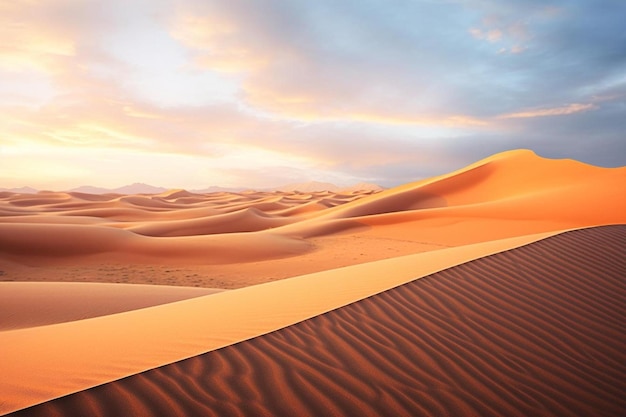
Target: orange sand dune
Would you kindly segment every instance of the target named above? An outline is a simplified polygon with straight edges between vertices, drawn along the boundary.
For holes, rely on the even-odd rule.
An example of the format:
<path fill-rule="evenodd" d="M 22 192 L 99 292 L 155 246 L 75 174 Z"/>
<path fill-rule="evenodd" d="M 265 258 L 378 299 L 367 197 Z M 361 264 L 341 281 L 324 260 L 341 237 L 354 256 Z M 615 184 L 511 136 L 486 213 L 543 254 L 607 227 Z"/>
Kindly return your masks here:
<path fill-rule="evenodd" d="M 292 212 L 285 216 L 272 214 L 272 210 L 296 210 L 303 204 L 315 204 L 314 198 L 306 203 L 300 200 L 288 204 L 279 202 L 282 196 L 275 193 L 253 193 L 205 195 L 205 203 L 173 203 L 192 195 L 186 192 L 178 191 L 155 196 L 144 195 L 90 200 L 77 193 L 46 193 L 34 196 L 8 195 L 3 204 L 11 209 L 0 221 L 0 258 L 31 265 L 57 264 L 61 263 L 74 264 L 80 259 L 79 263 L 108 261 L 121 263 L 141 262 L 206 264 L 248 262 L 298 255 L 310 250 L 312 245 L 300 239 L 273 233 L 261 234 L 248 233 L 274 229 L 280 226 L 298 221 L 299 217 Z M 14 201 L 24 203 L 23 211 L 15 210 Z"/>
<path fill-rule="evenodd" d="M 255 416 L 297 415 L 302 416 L 456 415 L 471 416 L 623 416 L 626 411 L 626 289 L 622 283 L 626 268 L 626 225 L 572 231 L 521 247 L 453 267 L 282 329 L 217 350 L 73 394 L 12 414 L 16 416 L 128 415 L 154 416 L 158 415 Z"/>
<path fill-rule="evenodd" d="M 182 301 L 174 303 L 91 319 L 5 332 L 0 332 L 0 356 L 4 360 L 3 371 L 0 375 L 0 392 L 5 393 L 7 400 L 0 407 L 0 411 L 9 411 L 117 379 L 158 366 L 193 356 L 282 328 L 448 267 L 547 237 L 554 233 L 547 233 L 434 251 L 327 271 Z"/>
<path fill-rule="evenodd" d="M 286 209 L 272 211 L 277 216 L 289 217 L 294 216 L 307 216 L 312 213 L 316 213 L 324 210 L 329 207 L 323 200 L 319 201 L 315 201 L 307 202 L 303 204 L 285 208 Z"/>
<path fill-rule="evenodd" d="M 394 188 L 355 202 L 322 212 L 314 219 L 283 228 L 284 232 L 303 237 L 318 235 L 320 223 L 331 220 L 338 230 L 346 230 L 339 224 L 345 219 L 353 226 L 355 220 L 360 224 L 370 226 L 402 224 L 401 229 L 405 235 L 408 227 L 414 227 L 418 232 L 422 230 L 420 221 L 437 220 L 438 225 L 458 224 L 467 220 L 480 219 L 488 229 L 492 220 L 525 221 L 534 232 L 550 230 L 549 222 L 553 222 L 555 228 L 577 227 L 625 222 L 626 218 L 626 196 L 614 191 L 620 189 L 626 181 L 626 168 L 600 168 L 570 160 L 552 160 L 541 158 L 530 151 L 517 150 L 496 155 L 450 174 Z M 446 233 L 439 229 L 440 236 L 445 237 L 455 233 Z M 390 236 L 396 236 L 397 232 L 390 229 Z M 534 222 L 541 223 L 538 227 L 532 227 Z M 507 237 L 505 228 L 504 234 L 497 237 Z"/>
<path fill-rule="evenodd" d="M 192 219 L 144 224 L 127 229 L 138 234 L 148 236 L 159 236 L 163 237 L 174 236 L 188 236 L 243 232 L 251 232 L 268 229 L 280 226 L 290 222 L 287 218 L 276 217 L 270 216 L 255 208 L 246 208 L 239 211 L 222 214 L 206 218 Z"/>
<path fill-rule="evenodd" d="M 177 189 L 154 195 L 104 195 L 44 191 L 37 194 L 0 193 L 0 281 L 70 281 L 148 283 L 240 289 L 198 297 L 205 290 L 106 285 L 95 291 L 94 284 L 0 283 L 0 414 L 73 393 L 81 392 L 24 412 L 32 415 L 117 414 L 173 415 L 182 413 L 271 415 L 285 414 L 281 404 L 300 415 L 374 415 L 446 415 L 577 415 L 624 415 L 624 292 L 625 226 L 589 227 L 626 224 L 626 168 L 599 168 L 568 160 L 548 160 L 524 150 L 498 154 L 452 173 L 379 192 L 256 192 L 196 194 Z M 415 279 L 436 273 L 422 282 Z"/>
<path fill-rule="evenodd" d="M 223 288 L 232 288 L 396 256 L 526 234 L 626 222 L 626 198 L 618 191 L 626 181 L 626 168 L 599 168 L 569 160 L 552 160 L 541 158 L 529 151 L 512 151 L 496 155 L 453 173 L 380 192 L 339 193 L 258 192 L 195 194 L 175 189 L 159 195 L 120 196 L 111 195 L 91 200 L 82 194 L 45 192 L 34 195 L 6 194 L 0 201 L 0 271 L 4 271 L 3 279 L 39 279 L 63 281 L 72 280 L 77 266 L 114 264 L 153 265 L 186 265 L 194 269 L 189 275 L 198 274 L 219 280 Z M 48 275 L 15 266 L 55 266 Z M 116 280 L 107 276 L 88 274 L 97 281 Z M 146 283 L 136 266 L 135 282 Z M 181 274 L 180 285 L 193 285 Z M 59 224 L 71 224 L 64 231 Z"/>
<path fill-rule="evenodd" d="M 231 204 L 226 205 L 222 205 L 216 209 L 223 213 L 229 213 L 243 210 L 248 208 L 252 208 L 261 211 L 270 213 L 275 211 L 284 210 L 290 206 L 277 200 L 277 199 L 273 197 L 267 200 L 255 201 L 244 201 L 238 202 Z"/>
<path fill-rule="evenodd" d="M 0 216 L 0 223 L 29 223 L 52 224 L 102 224 L 106 222 L 106 220 L 101 218 L 81 215 L 73 216 L 62 216 L 46 214 L 40 214 L 33 216 L 16 216 L 10 215 Z"/>
<path fill-rule="evenodd" d="M 156 197 L 160 197 L 167 200 L 177 200 L 183 198 L 201 198 L 203 197 L 199 194 L 192 193 L 182 189 L 177 189 L 173 190 L 169 190 L 165 192 L 156 195 Z"/>
<path fill-rule="evenodd" d="M 121 197 L 117 194 L 93 194 L 78 192 L 68 192 L 69 195 L 74 198 L 77 199 L 89 201 L 109 201 Z"/>
<path fill-rule="evenodd" d="M 113 258 L 130 262 L 151 262 L 162 258 L 172 264 L 189 262 L 206 264 L 246 262 L 297 255 L 310 250 L 310 245 L 304 240 L 271 234 L 251 233 L 246 234 L 236 233 L 187 237 L 176 237 L 160 239 L 142 236 L 126 230 L 95 225 L 15 223 L 0 223 L 0 251 L 6 259 L 36 265 L 60 262 L 102 262 Z"/>
<path fill-rule="evenodd" d="M 9 204 L 20 207 L 25 207 L 56 204 L 63 202 L 71 201 L 71 196 L 66 193 L 49 192 L 43 191 L 36 194 L 15 194 Z"/>
<path fill-rule="evenodd" d="M 172 209 L 181 208 L 181 205 L 177 204 L 155 196 L 133 195 L 135 196 L 125 196 L 120 198 L 119 201 L 130 204 L 137 207 L 140 207 L 147 210 L 157 211 L 167 209 Z"/>
<path fill-rule="evenodd" d="M 0 331 L 11 330 L 67 322 L 108 315 L 182 300 L 223 291 L 218 289 L 167 286 L 87 283 L 0 282 Z"/>
<path fill-rule="evenodd" d="M 130 222 L 159 221 L 188 219 L 211 216 L 220 213 L 211 207 L 193 207 L 182 210 L 160 211 L 147 211 L 141 208 L 135 207 L 117 202 L 109 207 L 101 207 L 97 208 L 93 205 L 87 206 L 73 210 L 61 211 L 54 213 L 59 216 L 84 216 L 102 218 L 120 223 L 113 223 L 110 225 L 121 227 Z"/>

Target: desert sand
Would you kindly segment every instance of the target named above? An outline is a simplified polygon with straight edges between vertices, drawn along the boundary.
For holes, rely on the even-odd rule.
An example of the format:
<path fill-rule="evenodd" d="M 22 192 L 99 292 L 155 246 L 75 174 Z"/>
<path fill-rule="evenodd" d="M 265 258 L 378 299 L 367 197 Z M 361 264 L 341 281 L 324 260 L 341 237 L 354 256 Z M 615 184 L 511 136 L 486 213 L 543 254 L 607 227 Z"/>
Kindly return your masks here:
<path fill-rule="evenodd" d="M 0 369 L 0 414 L 23 410 L 19 415 L 138 415 L 408 415 L 624 415 L 626 392 L 626 310 L 623 280 L 626 270 L 626 198 L 626 168 L 600 168 L 569 160 L 548 160 L 521 149 L 496 155 L 455 172 L 379 192 L 254 192 L 195 194 L 177 189 L 156 195 L 97 195 L 64 192 L 0 193 L 0 280 Z"/>

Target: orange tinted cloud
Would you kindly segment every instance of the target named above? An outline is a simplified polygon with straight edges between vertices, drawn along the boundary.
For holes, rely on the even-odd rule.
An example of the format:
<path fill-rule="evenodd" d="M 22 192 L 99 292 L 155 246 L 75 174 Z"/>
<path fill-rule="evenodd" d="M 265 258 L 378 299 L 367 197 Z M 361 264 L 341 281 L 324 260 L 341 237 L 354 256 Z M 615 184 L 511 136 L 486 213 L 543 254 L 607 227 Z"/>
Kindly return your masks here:
<path fill-rule="evenodd" d="M 366 92 L 372 87 L 366 77 L 360 83 L 357 77 L 362 77 L 357 68 L 350 70 L 356 76 L 354 80 L 347 79 L 339 72 L 334 74 L 312 61 L 307 51 L 297 47 L 288 39 L 274 36 L 271 30 L 259 31 L 258 23 L 245 14 L 238 14 L 236 6 L 214 5 L 208 9 L 193 9 L 182 12 L 172 20 L 170 34 L 192 50 L 195 65 L 205 69 L 241 73 L 241 96 L 249 106 L 260 110 L 271 116 L 290 120 L 323 122 L 340 120 L 395 125 L 420 125 L 450 127 L 487 126 L 489 122 L 469 115 L 432 109 L 421 104 L 419 108 L 407 108 L 406 104 L 415 100 L 399 95 L 393 101 L 372 103 Z M 502 34 L 497 30 L 492 30 L 484 36 L 496 40 Z M 432 104 L 438 100 L 435 96 L 431 101 L 425 96 L 419 99 Z M 330 68 L 335 63 L 327 63 Z"/>
<path fill-rule="evenodd" d="M 320 85 L 312 80 L 309 84 L 300 87 L 289 84 L 278 83 L 274 80 L 268 80 L 269 74 L 258 74 L 258 77 L 244 84 L 244 89 L 248 102 L 271 113 L 285 118 L 312 122 L 341 121 L 372 123 L 384 125 L 413 125 L 452 128 L 477 127 L 487 127 L 490 121 L 483 119 L 474 116 L 441 111 L 421 109 L 411 109 L 402 98 L 389 99 L 389 101 L 373 103 L 367 100 L 344 98 L 341 91 L 331 89 L 326 85 Z"/>
<path fill-rule="evenodd" d="M 591 110 L 597 108 L 597 106 L 591 103 L 587 104 L 573 103 L 564 106 L 524 111 L 506 114 L 498 116 L 499 119 L 531 118 L 538 117 L 554 116 L 567 115 Z"/>
<path fill-rule="evenodd" d="M 620 133 L 623 82 L 621 60 L 609 59 L 619 47 L 618 5 L 604 11 L 588 6 L 580 7 L 588 14 L 598 13 L 598 30 L 589 30 L 587 21 L 528 2 L 511 2 L 496 7 L 490 2 L 404 2 L 393 11 L 381 4 L 319 0 L 313 2 L 186 0 L 160 0 L 88 2 L 73 0 L 0 1 L 0 151 L 19 151 L 26 165 L 38 165 L 26 156 L 38 147 L 57 150 L 54 158 L 86 152 L 95 157 L 103 149 L 109 149 L 120 162 L 147 161 L 166 160 L 178 170 L 183 165 L 172 160 L 199 158 L 201 163 L 225 169 L 218 160 L 255 170 L 257 159 L 288 166 L 272 173 L 284 173 L 301 166 L 365 173 L 370 169 L 382 178 L 394 164 L 404 164 L 409 173 L 415 164 L 411 162 L 436 142 L 448 152 L 463 146 L 495 152 L 507 147 L 531 147 L 558 140 L 569 144 L 577 133 L 604 130 L 605 143 L 615 144 Z M 559 119 L 544 132 L 533 131 L 533 118 L 573 114 L 584 113 L 581 130 L 575 117 Z M 581 69 L 574 74 L 564 70 L 574 59 Z M 599 105 L 594 97 L 617 97 Z M 624 152 L 606 152 L 613 161 Z M 71 165 L 71 159 L 59 159 L 57 165 Z M 552 105 L 557 90 L 559 102 L 574 104 Z M 565 58 L 545 61 L 545 55 Z"/>
<path fill-rule="evenodd" d="M 0 4 L 0 69 L 12 71 L 35 70 L 46 72 L 51 70 L 58 65 L 60 61 L 75 54 L 76 45 L 68 29 L 56 24 L 54 20 L 49 18 L 45 12 L 46 6 L 45 2 L 31 0 L 24 2 L 13 2 L 5 1 Z"/>
<path fill-rule="evenodd" d="M 170 31 L 171 35 L 193 51 L 194 56 L 193 60 L 196 66 L 224 72 L 242 72 L 256 70 L 265 65 L 271 56 L 267 51 L 263 52 L 241 37 L 242 28 L 239 23 L 231 20 L 226 16 L 210 15 L 199 16 L 189 13 L 182 13 L 175 18 Z"/>
<path fill-rule="evenodd" d="M 502 31 L 498 29 L 484 30 L 477 28 L 471 28 L 469 31 L 471 35 L 477 39 L 484 40 L 491 42 L 496 42 L 502 38 Z"/>

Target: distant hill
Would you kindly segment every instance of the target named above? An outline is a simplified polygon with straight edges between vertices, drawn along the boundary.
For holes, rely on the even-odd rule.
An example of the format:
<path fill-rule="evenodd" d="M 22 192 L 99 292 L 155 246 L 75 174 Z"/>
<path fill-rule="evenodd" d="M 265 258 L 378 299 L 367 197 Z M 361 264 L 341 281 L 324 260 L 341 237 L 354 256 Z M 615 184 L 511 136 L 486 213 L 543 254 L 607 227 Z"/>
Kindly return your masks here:
<path fill-rule="evenodd" d="M 167 188 L 157 187 L 150 185 L 142 183 L 136 183 L 129 185 L 125 186 L 114 189 L 112 192 L 122 194 L 157 194 L 162 193 L 169 190 Z"/>
<path fill-rule="evenodd" d="M 326 191 L 336 193 L 342 192 L 344 193 L 358 191 L 380 191 L 384 189 L 377 184 L 367 183 L 361 183 L 348 187 L 341 187 L 331 183 L 314 181 L 300 183 L 294 183 L 272 188 L 259 189 L 258 191 L 275 191 L 290 192 L 294 191 L 305 192 L 319 192 Z M 116 188 L 106 188 L 86 185 L 74 188 L 68 191 L 95 195 L 110 194 L 160 194 L 173 190 L 142 183 L 136 183 Z M 219 192 L 241 192 L 251 190 L 250 188 L 240 187 L 229 187 L 211 186 L 206 188 L 189 190 L 192 193 L 201 194 Z M 22 187 L 18 188 L 0 188 L 0 191 L 6 191 L 16 193 L 34 194 L 40 191 L 31 187 Z"/>
<path fill-rule="evenodd" d="M 128 185 L 113 189 L 109 189 L 105 188 L 89 186 L 83 186 L 72 189 L 69 191 L 76 192 L 86 193 L 93 194 L 105 194 L 109 193 L 120 194 L 158 194 L 167 191 L 167 189 L 162 187 L 157 187 L 150 185 L 142 183 L 133 183 L 135 184 Z"/>
<path fill-rule="evenodd" d="M 75 188 L 68 191 L 90 194 L 101 194 L 112 193 L 113 191 L 109 189 L 99 187 L 87 186 L 82 186 Z"/>
<path fill-rule="evenodd" d="M 0 191 L 4 192 L 8 192 L 26 194 L 34 194 L 38 192 L 39 191 L 31 187 L 20 187 L 18 188 L 0 188 Z"/>

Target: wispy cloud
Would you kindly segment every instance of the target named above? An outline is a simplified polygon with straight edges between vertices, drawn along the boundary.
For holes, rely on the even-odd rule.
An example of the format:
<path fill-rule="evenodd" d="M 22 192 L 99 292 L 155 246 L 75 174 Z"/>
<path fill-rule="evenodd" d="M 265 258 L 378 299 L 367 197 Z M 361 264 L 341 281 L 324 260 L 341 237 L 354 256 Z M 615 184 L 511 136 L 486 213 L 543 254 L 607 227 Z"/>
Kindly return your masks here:
<path fill-rule="evenodd" d="M 471 28 L 469 31 L 472 36 L 477 39 L 483 40 L 487 40 L 489 42 L 495 42 L 499 41 L 502 37 L 502 31 L 498 29 L 484 30 L 477 28 Z"/>
<path fill-rule="evenodd" d="M 506 114 L 502 115 L 497 118 L 502 119 L 529 118 L 539 117 L 570 115 L 576 113 L 587 111 L 597 108 L 596 104 L 590 103 L 585 104 L 577 103 L 573 103 L 563 106 L 550 108 L 536 109 Z"/>
<path fill-rule="evenodd" d="M 162 178 L 163 164 L 176 168 L 180 182 L 192 183 L 194 176 L 244 183 L 249 172 L 266 173 L 275 183 L 279 176 L 373 180 L 389 185 L 440 171 L 436 167 L 454 168 L 482 156 L 511 147 L 530 147 L 554 157 L 572 153 L 572 140 L 582 147 L 591 136 L 594 144 L 581 156 L 591 163 L 617 164 L 621 150 L 626 83 L 625 38 L 621 29 L 626 5 L 602 0 L 601 6 L 582 0 L 548 2 L 473 0 L 446 2 L 395 2 L 368 0 L 363 2 L 255 0 L 150 0 L 93 2 L 28 0 L 0 2 L 0 154 L 11 155 L 11 177 L 4 161 L 0 181 L 15 181 L 14 185 L 32 184 L 44 167 L 58 167 L 67 182 L 78 175 L 93 183 L 109 176 L 117 181 Z M 114 171 L 121 161 L 139 167 L 125 174 Z M 95 162 L 106 149 L 107 160 Z"/>

